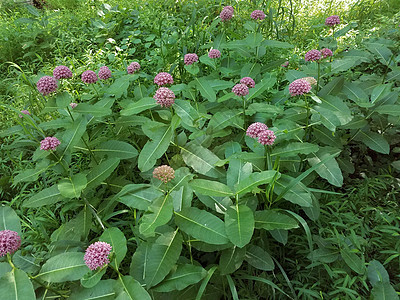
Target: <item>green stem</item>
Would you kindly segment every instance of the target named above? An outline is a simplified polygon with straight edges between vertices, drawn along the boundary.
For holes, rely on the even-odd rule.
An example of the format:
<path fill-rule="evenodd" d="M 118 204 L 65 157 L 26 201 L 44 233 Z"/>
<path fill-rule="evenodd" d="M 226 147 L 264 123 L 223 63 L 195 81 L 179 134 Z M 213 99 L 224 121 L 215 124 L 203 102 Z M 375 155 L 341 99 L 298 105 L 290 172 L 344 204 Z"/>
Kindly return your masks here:
<path fill-rule="evenodd" d="M 265 145 L 266 157 L 267 166 L 267 170 L 271 170 L 273 169 L 272 166 L 271 149 L 268 145 Z"/>
<path fill-rule="evenodd" d="M 320 63 L 319 61 L 317 62 L 318 66 L 318 70 L 317 81 L 317 85 L 316 90 L 317 88 L 317 93 L 319 92 L 319 88 L 320 76 Z"/>
<path fill-rule="evenodd" d="M 246 123 L 246 101 L 244 97 L 242 97 L 243 101 L 243 114 L 244 126 L 242 127 L 247 128 Z"/>
<path fill-rule="evenodd" d="M 305 134 L 305 138 L 307 142 L 309 139 L 309 133 L 308 135 L 309 127 L 310 110 L 309 104 L 307 99 L 307 95 L 304 95 L 305 102 L 307 113 L 306 119 Z"/>

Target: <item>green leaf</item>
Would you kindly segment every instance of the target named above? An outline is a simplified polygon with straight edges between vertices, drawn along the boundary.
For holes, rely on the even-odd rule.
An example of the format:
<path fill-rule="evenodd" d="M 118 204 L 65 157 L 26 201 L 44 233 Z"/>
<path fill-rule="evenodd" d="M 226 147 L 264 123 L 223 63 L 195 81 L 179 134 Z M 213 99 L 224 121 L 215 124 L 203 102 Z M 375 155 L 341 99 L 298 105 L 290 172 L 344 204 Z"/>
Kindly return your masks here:
<path fill-rule="evenodd" d="M 213 68 L 214 69 L 216 69 L 215 59 L 212 59 L 207 56 L 209 55 L 203 55 L 199 57 L 200 62 Z"/>
<path fill-rule="evenodd" d="M 92 152 L 97 153 L 101 155 L 107 155 L 109 159 L 110 158 L 129 159 L 138 156 L 138 151 L 130 144 L 126 142 L 114 140 L 110 140 L 104 143 L 103 143 L 92 150 Z"/>
<path fill-rule="evenodd" d="M 207 99 L 211 102 L 215 102 L 216 100 L 216 94 L 209 82 L 205 77 L 201 77 L 199 78 L 195 78 L 196 85 L 202 96 Z"/>
<path fill-rule="evenodd" d="M 376 260 L 372 260 L 368 265 L 367 270 L 368 278 L 373 287 L 374 286 L 379 282 L 388 283 L 390 283 L 390 281 L 388 273 L 384 267 L 380 262 Z"/>
<path fill-rule="evenodd" d="M 106 228 L 103 233 L 100 237 L 99 240 L 107 243 L 111 245 L 112 246 L 112 250 L 115 254 L 115 258 L 117 263 L 117 267 L 118 267 L 124 258 L 127 252 L 127 244 L 126 239 L 122 231 L 119 229 L 115 227 L 109 227 L 111 228 Z"/>
<path fill-rule="evenodd" d="M 350 268 L 354 271 L 359 274 L 363 274 L 365 271 L 364 263 L 363 262 L 355 253 L 351 252 L 350 251 L 348 248 L 342 248 L 340 251 L 340 253 L 343 259 Z"/>
<path fill-rule="evenodd" d="M 377 56 L 381 63 L 388 66 L 390 62 L 390 59 L 392 55 L 392 53 L 390 49 L 383 45 L 376 44 L 374 43 L 369 43 L 371 44 L 367 44 L 367 49 L 371 51 L 375 56 Z"/>
<path fill-rule="evenodd" d="M 112 112 L 110 108 L 99 106 L 101 105 L 93 105 L 86 103 L 80 103 L 74 108 L 73 112 L 76 113 L 88 114 L 94 117 L 102 117 L 110 115 Z M 81 118 L 85 120 L 87 119 Z"/>
<path fill-rule="evenodd" d="M 384 154 L 389 154 L 390 150 L 390 146 L 386 139 L 384 138 L 382 134 L 374 133 L 376 132 L 366 131 L 359 131 L 357 135 L 354 138 L 354 139 L 362 142 L 371 149 L 377 152 Z"/>
<path fill-rule="evenodd" d="M 330 149 L 326 148 L 322 148 L 316 153 L 314 153 L 307 159 L 311 166 L 314 166 L 322 162 L 322 164 L 317 167 L 315 171 L 323 178 L 327 180 L 330 183 L 336 186 L 341 187 L 343 184 L 343 176 L 340 168 L 335 158 L 331 158 L 326 161 L 323 160 L 331 155 Z"/>
<path fill-rule="evenodd" d="M 250 89 L 249 94 L 250 95 L 246 96 L 246 100 L 247 102 L 259 96 L 263 93 L 268 89 L 272 87 L 273 87 L 276 82 L 276 77 L 271 74 L 267 73 L 264 77 L 259 83 L 255 85 L 255 87 Z"/>
<path fill-rule="evenodd" d="M 107 270 L 107 268 L 100 268 L 94 271 L 91 271 L 87 273 L 81 278 L 80 282 L 83 287 L 87 288 L 91 288 L 97 285 Z"/>
<path fill-rule="evenodd" d="M 127 184 L 122 189 L 114 198 L 118 201 L 130 207 L 135 208 L 141 210 L 147 210 L 149 206 L 154 200 L 163 196 L 163 193 L 155 188 L 147 184 Z"/>
<path fill-rule="evenodd" d="M 360 88 L 356 83 L 350 82 L 348 82 L 344 84 L 343 88 L 343 92 L 348 98 L 352 100 L 358 105 L 362 107 L 371 107 L 374 105 L 373 104 L 369 102 L 369 98 L 362 88 Z"/>
<path fill-rule="evenodd" d="M 17 269 L 13 269 L 12 271 L 7 273 L 0 278 L 0 289 L 3 299 L 12 300 L 35 300 L 36 298 L 34 290 L 32 283 L 25 272 L 21 270 Z"/>
<path fill-rule="evenodd" d="M 11 230 L 17 232 L 20 236 L 21 232 L 21 227 L 20 220 L 18 216 L 14 210 L 11 207 L 7 206 L 1 206 L 0 209 L 0 230 Z"/>
<path fill-rule="evenodd" d="M 157 292 L 170 292 L 176 290 L 182 290 L 189 286 L 197 283 L 207 275 L 207 272 L 203 267 L 189 264 L 182 265 L 180 263 L 177 267 L 177 269 L 170 273 L 162 282 L 152 289 Z"/>
<path fill-rule="evenodd" d="M 189 65 L 185 65 L 184 67 L 186 71 L 193 75 L 197 75 L 199 72 L 199 66 L 198 68 L 197 64 L 193 64 Z"/>
<path fill-rule="evenodd" d="M 61 140 L 61 144 L 63 148 L 63 156 L 67 153 L 68 149 L 72 151 L 73 147 L 77 144 L 85 132 L 86 130 L 87 121 L 86 118 L 80 118 L 75 120 L 71 126 L 66 130 Z"/>
<path fill-rule="evenodd" d="M 27 200 L 23 202 L 23 207 L 30 207 L 28 208 L 40 207 L 46 205 L 50 205 L 58 202 L 64 199 L 64 198 L 61 194 L 57 186 L 58 185 L 54 185 L 49 188 L 47 188 L 34 195 Z"/>
<path fill-rule="evenodd" d="M 88 272 L 88 268 L 84 262 L 84 253 L 78 252 L 65 252 L 67 253 L 62 253 L 51 258 L 43 265 L 39 275 L 37 275 L 38 278 L 45 281 L 55 283 L 61 282 L 78 280 Z"/>
<path fill-rule="evenodd" d="M 87 175 L 87 189 L 92 189 L 96 187 L 101 184 L 104 180 L 108 178 L 117 167 L 118 166 L 120 161 L 119 158 L 109 158 L 93 168 Z"/>
<path fill-rule="evenodd" d="M 59 93 L 56 96 L 56 103 L 58 107 L 64 109 L 72 102 L 73 102 L 73 98 L 72 97 L 68 92 L 64 91 L 65 92 Z"/>
<path fill-rule="evenodd" d="M 277 48 L 281 48 L 286 49 L 293 48 L 294 46 L 286 42 L 284 42 L 273 40 L 264 40 L 262 44 L 263 45 L 269 47 Z"/>
<path fill-rule="evenodd" d="M 201 194 L 211 196 L 222 197 L 231 196 L 234 194 L 233 193 L 229 187 L 222 183 L 215 181 L 206 180 L 202 179 L 196 179 L 190 182 L 190 184 L 191 188 L 195 191 Z"/>
<path fill-rule="evenodd" d="M 382 105 L 375 109 L 375 111 L 381 114 L 387 114 L 393 116 L 400 116 L 400 105 Z"/>
<path fill-rule="evenodd" d="M 254 229 L 254 216 L 253 212 L 250 208 L 245 205 L 236 205 L 228 208 L 225 214 L 225 228 L 226 234 L 232 243 L 240 248 L 241 248 L 248 244 L 252 237 Z"/>
<path fill-rule="evenodd" d="M 59 182 L 57 186 L 60 193 L 63 197 L 68 198 L 79 198 L 82 191 L 86 187 L 87 183 L 87 180 L 85 175 L 81 173 L 76 174 L 72 176 L 72 177 L 64 179 Z"/>
<path fill-rule="evenodd" d="M 224 223 L 222 220 L 208 212 L 194 207 L 193 207 L 183 209 L 181 212 L 175 212 L 175 223 L 179 226 L 181 230 L 195 238 L 210 244 L 220 245 L 228 243 L 229 241 L 228 237 L 226 236 Z"/>
<path fill-rule="evenodd" d="M 146 236 L 154 236 L 156 228 L 167 223 L 171 219 L 173 212 L 173 205 L 172 200 L 169 194 L 166 195 L 155 200 L 149 207 L 148 210 L 141 219 L 141 223 L 139 229 L 140 233 Z"/>
<path fill-rule="evenodd" d="M 339 256 L 339 252 L 335 250 L 326 248 L 319 248 L 321 249 L 317 249 L 310 253 L 307 257 L 308 258 L 312 261 L 319 261 L 325 263 L 331 263 L 337 260 Z"/>
<path fill-rule="evenodd" d="M 229 126 L 233 126 L 237 127 L 241 126 L 243 122 L 241 117 L 240 116 L 243 112 L 239 110 L 229 110 L 225 111 L 222 111 L 216 112 L 210 120 L 209 125 L 208 123 L 208 128 L 212 128 L 213 132 L 216 132 L 225 128 Z"/>
<path fill-rule="evenodd" d="M 315 152 L 317 152 L 319 148 L 318 145 L 313 144 L 305 142 L 292 142 L 284 146 L 279 146 L 275 147 L 272 151 L 271 156 L 280 156 L 281 158 L 286 157 L 296 156 L 298 154 L 309 154 Z"/>
<path fill-rule="evenodd" d="M 110 279 L 108 280 L 102 280 L 95 286 L 91 288 L 87 288 L 79 287 L 73 290 L 68 300 L 95 300 L 93 299 L 100 300 L 114 300 L 116 296 L 115 294 L 114 288 L 116 281 Z"/>
<path fill-rule="evenodd" d="M 43 161 L 37 164 L 35 168 L 36 169 L 29 169 L 18 174 L 14 179 L 14 184 L 16 184 L 20 182 L 29 182 L 36 181 L 38 177 L 41 173 L 43 173 L 49 168 L 48 163 L 48 161 L 44 160 Z"/>
<path fill-rule="evenodd" d="M 353 117 L 349 108 L 339 97 L 331 96 L 328 95 L 323 98 L 321 98 L 322 103 L 318 106 L 326 110 L 330 110 L 339 120 L 340 121 L 340 125 L 344 125 L 350 122 L 353 118 Z"/>
<path fill-rule="evenodd" d="M 299 205 L 303 207 L 308 207 L 312 206 L 312 202 L 311 193 L 305 185 L 300 182 L 290 188 L 287 193 L 284 194 L 283 197 L 286 200 Z M 278 194 L 282 193 L 285 189 L 294 179 L 293 177 L 287 175 L 283 175 L 275 182 L 274 193 Z"/>
<path fill-rule="evenodd" d="M 245 248 L 240 248 L 235 246 L 227 249 L 223 250 L 221 254 L 219 264 L 219 268 L 221 275 L 231 274 L 232 273 L 238 269 L 239 269 L 242 264 L 245 257 L 246 252 Z"/>
<path fill-rule="evenodd" d="M 174 109 L 177 114 L 182 120 L 182 122 L 190 126 L 195 126 L 196 121 L 200 117 L 198 112 L 194 109 L 188 100 L 184 100 L 176 99 L 174 105 L 173 104 Z"/>
<path fill-rule="evenodd" d="M 157 106 L 158 105 L 153 97 L 145 97 L 136 102 L 131 103 L 124 109 L 120 112 L 122 116 L 130 116 L 135 114 L 139 114 L 139 113 L 148 109 L 150 109 Z"/>
<path fill-rule="evenodd" d="M 138 300 L 150 300 L 152 299 L 148 292 L 142 287 L 140 283 L 130 276 L 125 275 L 127 276 L 120 276 L 119 278 L 119 282 L 121 285 L 123 289 L 122 294 L 125 296 L 121 297 L 121 293 L 117 299 L 121 299 Z"/>
<path fill-rule="evenodd" d="M 261 172 L 253 173 L 249 176 L 243 180 L 239 182 L 235 188 L 235 194 L 238 195 L 244 194 L 250 192 L 255 188 L 260 185 L 268 183 L 271 183 L 273 179 L 276 175 L 277 171 L 273 170 L 269 170 L 271 171 L 265 171 Z"/>
<path fill-rule="evenodd" d="M 397 300 L 400 298 L 399 297 L 395 290 L 390 283 L 386 282 L 379 282 L 372 288 L 371 295 L 372 295 L 374 300 Z"/>
<path fill-rule="evenodd" d="M 334 112 L 329 109 L 318 106 L 314 106 L 315 111 L 319 113 L 319 118 L 321 122 L 325 127 L 331 131 L 335 131 L 337 127 L 341 125 L 341 121 L 340 120 Z"/>
<path fill-rule="evenodd" d="M 130 270 L 129 274 L 136 280 L 140 282 L 142 284 L 144 284 L 145 274 L 145 269 L 149 258 L 148 257 L 150 252 L 151 246 L 154 244 L 151 242 L 141 242 L 137 248 L 136 249 L 132 257 L 131 261 Z"/>
<path fill-rule="evenodd" d="M 246 250 L 245 259 L 249 264 L 258 269 L 265 271 L 272 271 L 274 268 L 274 263 L 271 257 L 268 252 L 265 251 L 260 247 L 254 245 L 250 245 Z"/>
<path fill-rule="evenodd" d="M 335 59 L 331 64 L 331 73 L 334 74 L 341 72 L 346 71 L 353 67 L 354 63 L 355 65 L 355 60 L 351 58 L 347 58 L 343 59 Z"/>
<path fill-rule="evenodd" d="M 147 288 L 149 288 L 161 282 L 166 276 L 170 271 L 177 261 L 180 255 L 182 248 L 182 237 L 177 228 L 177 230 L 173 232 L 169 232 L 162 235 L 158 238 L 152 246 L 149 255 L 149 259 L 147 262 L 145 269 L 145 273 L 146 275 L 145 280 Z"/>
<path fill-rule="evenodd" d="M 107 93 L 110 94 L 115 95 L 115 98 L 120 98 L 123 94 L 127 95 L 127 90 L 130 84 L 130 81 L 135 79 L 135 75 L 133 76 L 129 74 L 130 75 L 125 75 L 120 77 L 115 80 L 111 86 L 107 89 Z"/>
<path fill-rule="evenodd" d="M 255 211 L 255 227 L 259 229 L 261 228 L 267 230 L 282 229 L 286 230 L 299 227 L 296 221 L 291 217 L 273 210 L 266 210 L 262 211 Z"/>
<path fill-rule="evenodd" d="M 329 95 L 335 95 L 339 93 L 342 90 L 344 82 L 344 77 L 342 76 L 338 77 L 336 77 L 327 84 L 319 91 L 318 96 L 324 98 Z"/>

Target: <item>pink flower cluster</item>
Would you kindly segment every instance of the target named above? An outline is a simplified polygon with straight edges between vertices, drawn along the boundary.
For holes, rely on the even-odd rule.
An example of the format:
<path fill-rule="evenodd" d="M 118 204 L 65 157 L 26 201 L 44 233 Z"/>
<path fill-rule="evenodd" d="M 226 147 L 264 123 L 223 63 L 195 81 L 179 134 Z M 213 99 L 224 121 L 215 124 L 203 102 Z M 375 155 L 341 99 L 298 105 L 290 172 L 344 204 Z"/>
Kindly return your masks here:
<path fill-rule="evenodd" d="M 55 137 L 47 137 L 41 141 L 40 144 L 41 144 L 40 149 L 43 150 L 54 150 L 56 149 L 59 144 L 60 146 L 60 141 Z"/>
<path fill-rule="evenodd" d="M 267 125 L 263 123 L 257 122 L 252 124 L 247 128 L 246 135 L 252 138 L 258 138 L 258 142 L 263 145 L 273 145 L 274 141 L 275 141 L 276 137 L 273 131 L 268 129 Z"/>
<path fill-rule="evenodd" d="M 317 61 L 321 59 L 321 52 L 318 50 L 314 49 L 309 51 L 305 54 L 305 60 L 308 61 Z"/>
<path fill-rule="evenodd" d="M 320 51 L 323 59 L 324 58 L 331 57 L 333 54 L 332 50 L 331 50 L 328 48 L 324 48 Z"/>
<path fill-rule="evenodd" d="M 196 62 L 198 61 L 198 57 L 197 54 L 193 53 L 189 53 L 184 56 L 184 64 L 187 65 L 191 65 Z"/>
<path fill-rule="evenodd" d="M 38 80 L 37 84 L 37 88 L 40 93 L 44 95 L 47 95 L 51 93 L 56 91 L 58 87 L 57 81 L 54 77 L 48 76 L 44 76 Z"/>
<path fill-rule="evenodd" d="M 53 70 L 53 77 L 59 80 L 60 79 L 64 79 L 71 78 L 73 75 L 72 71 L 67 67 L 62 65 L 58 66 Z"/>
<path fill-rule="evenodd" d="M 87 265 L 89 269 L 94 270 L 95 270 L 100 267 L 102 267 L 106 265 L 110 262 L 109 260 L 109 256 L 112 250 L 112 249 L 111 245 L 105 242 L 96 242 L 92 244 L 86 249 L 86 251 L 84 257 L 85 264 Z"/>
<path fill-rule="evenodd" d="M 249 94 L 249 89 L 247 85 L 240 83 L 242 84 L 237 84 L 232 88 L 232 92 L 236 94 L 234 95 L 241 96 L 245 96 Z"/>
<path fill-rule="evenodd" d="M 128 74 L 132 74 L 139 70 L 141 66 L 140 65 L 138 62 L 132 62 L 127 68 L 127 72 Z"/>
<path fill-rule="evenodd" d="M 332 15 L 332 16 L 327 17 L 325 21 L 325 25 L 327 26 L 334 27 L 335 25 L 339 25 L 340 23 L 340 17 L 336 15 Z"/>
<path fill-rule="evenodd" d="M 154 79 L 154 83 L 158 85 L 159 86 L 161 86 L 169 84 L 173 84 L 174 81 L 172 75 L 166 72 L 160 72 L 160 73 L 156 75 Z"/>
<path fill-rule="evenodd" d="M 255 81 L 250 77 L 243 77 L 240 81 L 241 84 L 245 84 L 248 88 L 254 88 L 255 86 Z"/>
<path fill-rule="evenodd" d="M 154 169 L 153 173 L 153 177 L 165 183 L 169 182 L 170 181 L 175 178 L 174 173 L 174 169 L 167 165 L 163 165 Z"/>
<path fill-rule="evenodd" d="M 284 62 L 281 66 L 281 67 L 285 68 L 289 66 L 289 61 Z"/>
<path fill-rule="evenodd" d="M 94 83 L 98 81 L 98 78 L 95 72 L 91 70 L 86 70 L 88 71 L 83 72 L 81 76 L 82 81 L 87 84 L 89 84 Z"/>
<path fill-rule="evenodd" d="M 110 78 L 111 78 L 112 74 L 110 69 L 106 66 L 102 66 L 99 71 L 98 73 L 98 77 L 102 80 L 106 80 Z"/>
<path fill-rule="evenodd" d="M 77 107 L 78 104 L 76 103 L 71 103 L 69 104 L 72 109 L 75 109 L 73 108 Z"/>
<path fill-rule="evenodd" d="M 153 98 L 155 99 L 158 104 L 162 107 L 168 107 L 172 106 L 173 103 L 174 105 L 175 99 L 175 95 L 173 91 L 168 88 L 164 87 L 160 87 L 156 92 Z"/>
<path fill-rule="evenodd" d="M 21 246 L 21 239 L 17 232 L 9 230 L 4 230 L 0 231 L 0 257 L 5 256 L 7 253 L 12 254 Z"/>
<path fill-rule="evenodd" d="M 212 59 L 219 58 L 221 57 L 221 52 L 217 49 L 211 49 L 208 54 L 208 57 Z"/>
<path fill-rule="evenodd" d="M 21 113 L 27 115 L 31 115 L 29 111 L 27 110 L 22 110 Z M 22 118 L 24 117 L 20 114 L 19 117 Z"/>
<path fill-rule="evenodd" d="M 266 16 L 265 13 L 261 10 L 254 10 L 251 14 L 251 18 L 255 20 L 264 20 Z"/>
<path fill-rule="evenodd" d="M 289 86 L 289 91 L 292 97 L 293 96 L 302 95 L 307 93 L 310 92 L 311 88 L 312 88 L 311 85 L 307 80 L 303 79 L 296 79 L 298 80 L 294 80 Z"/>
<path fill-rule="evenodd" d="M 223 22 L 230 20 L 233 16 L 234 10 L 232 6 L 225 6 L 222 10 L 220 14 L 220 17 Z"/>

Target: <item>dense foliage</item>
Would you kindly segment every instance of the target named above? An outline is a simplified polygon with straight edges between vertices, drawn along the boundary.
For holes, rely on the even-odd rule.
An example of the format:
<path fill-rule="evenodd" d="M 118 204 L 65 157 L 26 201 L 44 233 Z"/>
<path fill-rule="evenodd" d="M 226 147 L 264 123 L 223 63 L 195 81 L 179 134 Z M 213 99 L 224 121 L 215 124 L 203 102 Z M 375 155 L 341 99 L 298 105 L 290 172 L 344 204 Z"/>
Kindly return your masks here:
<path fill-rule="evenodd" d="M 38 8 L 28 4 L 3 3 L 0 52 L 2 127 L 0 194 L 4 205 L 0 207 L 0 293 L 16 299 L 192 299 L 398 299 L 400 262 L 399 222 L 400 120 L 400 32 L 397 22 L 399 17 L 383 7 L 384 1 L 354 1 L 346 11 L 343 2 L 318 1 L 326 9 L 309 8 L 310 16 L 299 1 L 243 1 L 222 4 L 218 1 L 146 2 L 117 1 L 120 5 L 92 2 L 49 0 Z"/>

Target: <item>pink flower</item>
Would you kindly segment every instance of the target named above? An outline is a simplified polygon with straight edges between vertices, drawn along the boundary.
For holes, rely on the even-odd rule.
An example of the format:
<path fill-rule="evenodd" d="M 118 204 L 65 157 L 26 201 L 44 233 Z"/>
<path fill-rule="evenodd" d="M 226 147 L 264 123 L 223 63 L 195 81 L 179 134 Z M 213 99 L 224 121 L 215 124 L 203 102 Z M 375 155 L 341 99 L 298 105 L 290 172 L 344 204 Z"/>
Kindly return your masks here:
<path fill-rule="evenodd" d="M 336 15 L 332 15 L 332 16 L 327 17 L 325 21 L 325 25 L 332 27 L 336 25 L 340 24 L 340 17 Z"/>
<path fill-rule="evenodd" d="M 241 79 L 240 82 L 241 84 L 245 84 L 246 86 L 250 88 L 254 88 L 255 86 L 255 81 L 250 77 L 245 77 Z"/>
<path fill-rule="evenodd" d="M 72 109 L 75 109 L 73 108 L 77 107 L 78 104 L 76 103 L 71 103 L 69 104 Z"/>
<path fill-rule="evenodd" d="M 308 51 L 305 55 L 305 60 L 308 61 L 316 61 L 321 59 L 321 52 L 315 49 Z"/>
<path fill-rule="evenodd" d="M 21 246 L 21 239 L 17 232 L 9 230 L 4 230 L 0 231 L 0 257 L 5 256 L 7 253 L 12 254 Z"/>
<path fill-rule="evenodd" d="M 193 53 L 189 53 L 184 56 L 184 64 L 187 65 L 191 65 L 196 62 L 198 61 L 198 57 L 197 54 Z"/>
<path fill-rule="evenodd" d="M 155 99 L 158 104 L 162 107 L 169 107 L 173 105 L 175 101 L 175 95 L 171 89 L 164 87 L 160 87 L 156 92 L 153 98 Z"/>
<path fill-rule="evenodd" d="M 308 93 L 311 89 L 312 88 L 310 83 L 307 81 L 303 79 L 298 79 L 289 84 L 289 91 L 291 95 L 291 96 L 302 95 Z"/>
<path fill-rule="evenodd" d="M 289 61 L 287 61 L 285 62 L 280 66 L 285 68 L 289 66 Z"/>
<path fill-rule="evenodd" d="M 208 57 L 213 59 L 216 58 L 220 58 L 221 56 L 221 52 L 217 49 L 211 49 L 208 54 Z"/>
<path fill-rule="evenodd" d="M 128 74 L 132 74 L 140 69 L 141 66 L 140 65 L 138 62 L 132 62 L 127 68 L 127 70 Z"/>
<path fill-rule="evenodd" d="M 27 115 L 31 115 L 29 111 L 27 110 L 22 110 L 21 113 Z M 24 117 L 20 114 L 19 117 L 22 118 Z"/>
<path fill-rule="evenodd" d="M 331 57 L 333 54 L 332 50 L 331 50 L 327 48 L 322 48 L 324 49 L 320 49 L 322 50 L 320 51 L 323 58 Z"/>
<path fill-rule="evenodd" d="M 252 138 L 257 138 L 259 133 L 263 131 L 268 130 L 268 126 L 266 124 L 259 122 L 254 122 L 256 123 L 252 123 L 248 128 L 246 132 L 246 135 Z"/>
<path fill-rule="evenodd" d="M 73 76 L 72 72 L 68 67 L 61 65 L 55 68 L 53 72 L 53 77 L 59 80 L 59 79 L 63 79 L 70 78 Z"/>
<path fill-rule="evenodd" d="M 153 173 L 153 177 L 165 183 L 169 182 L 170 181 L 175 178 L 174 173 L 174 169 L 167 165 L 163 165 L 154 169 Z"/>
<path fill-rule="evenodd" d="M 99 71 L 98 73 L 98 77 L 102 80 L 106 80 L 110 78 L 111 78 L 112 74 L 110 69 L 106 66 L 102 66 Z"/>
<path fill-rule="evenodd" d="M 160 73 L 156 75 L 154 79 L 154 83 L 158 85 L 158 86 L 162 86 L 168 84 L 173 84 L 173 79 L 172 75 L 166 72 L 160 72 Z"/>
<path fill-rule="evenodd" d="M 232 88 L 232 92 L 236 94 L 234 95 L 241 96 L 245 96 L 249 94 L 249 88 L 244 84 L 237 84 Z"/>
<path fill-rule="evenodd" d="M 37 88 L 40 93 L 44 95 L 47 95 L 51 93 L 56 91 L 58 86 L 57 81 L 54 77 L 48 76 L 42 76 L 37 83 Z"/>
<path fill-rule="evenodd" d="M 274 141 L 275 141 L 276 137 L 273 131 L 271 130 L 264 130 L 258 134 L 258 142 L 263 145 L 273 145 Z"/>
<path fill-rule="evenodd" d="M 59 144 L 60 146 L 60 141 L 55 137 L 47 137 L 41 141 L 40 144 L 41 144 L 40 149 L 43 150 L 54 150 L 56 149 Z"/>
<path fill-rule="evenodd" d="M 105 242 L 96 242 L 92 244 L 86 249 L 86 251 L 84 257 L 85 264 L 92 270 L 96 270 L 97 268 L 102 267 L 110 263 L 109 258 L 112 249 L 111 245 Z"/>
<path fill-rule="evenodd" d="M 86 70 L 88 71 L 83 72 L 81 76 L 82 81 L 85 83 L 89 84 L 94 83 L 98 81 L 98 78 L 95 72 L 90 70 Z"/>
<path fill-rule="evenodd" d="M 229 20 L 233 17 L 234 10 L 232 6 L 225 6 L 222 10 L 220 14 L 220 17 L 223 22 Z"/>
<path fill-rule="evenodd" d="M 255 20 L 264 20 L 266 16 L 264 12 L 260 10 L 254 10 L 251 14 L 251 18 Z"/>

